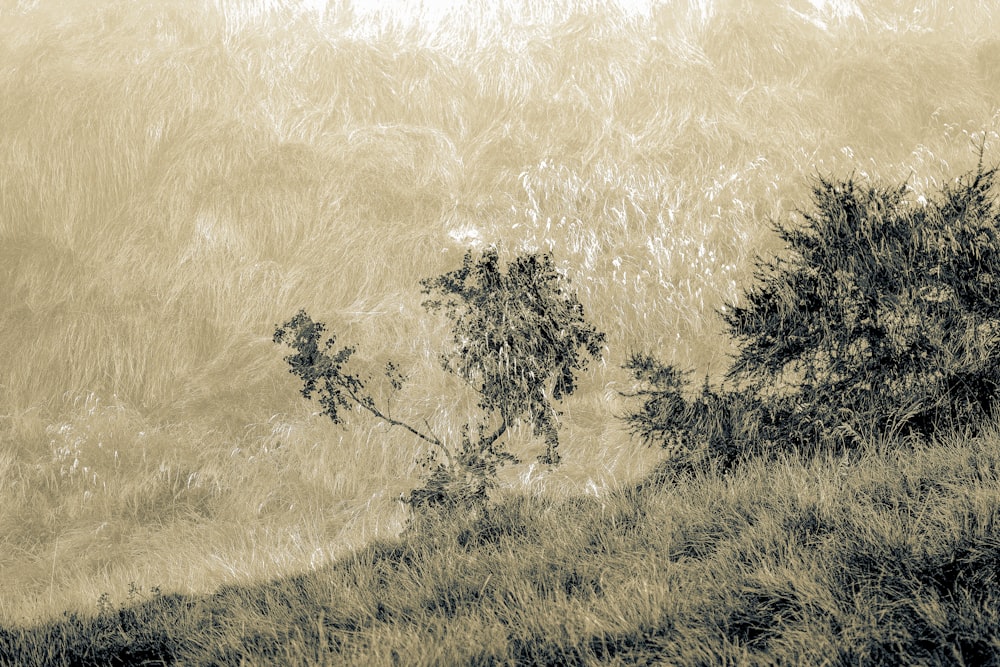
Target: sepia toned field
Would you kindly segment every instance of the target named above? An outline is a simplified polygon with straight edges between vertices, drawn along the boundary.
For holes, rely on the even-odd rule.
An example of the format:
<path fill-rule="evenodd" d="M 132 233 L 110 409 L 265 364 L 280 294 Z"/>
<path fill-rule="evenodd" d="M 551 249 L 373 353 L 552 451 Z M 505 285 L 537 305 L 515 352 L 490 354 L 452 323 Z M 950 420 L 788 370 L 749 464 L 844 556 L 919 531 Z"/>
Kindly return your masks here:
<path fill-rule="evenodd" d="M 540 447 L 527 431 L 516 433 L 514 449 L 525 462 L 504 472 L 502 494 L 533 525 L 556 530 L 561 563 L 568 564 L 590 516 L 621 532 L 605 508 L 640 506 L 620 498 L 664 455 L 632 439 L 620 419 L 631 377 L 620 368 L 631 352 L 644 351 L 713 379 L 725 372 L 732 349 L 715 312 L 753 280 L 756 257 L 780 250 L 770 226 L 806 205 L 815 175 L 848 176 L 909 185 L 914 199 L 974 166 L 980 144 L 987 164 L 1000 162 L 1000 14 L 990 2 L 897 0 L 669 1 L 627 7 L 596 0 L 471 2 L 422 13 L 402 3 L 380 10 L 348 0 L 317 2 L 0 0 L 0 627 L 28 627 L 70 611 L 86 614 L 146 599 L 150 590 L 191 597 L 309 572 L 313 594 L 330 577 L 358 578 L 356 561 L 402 531 L 410 514 L 397 499 L 419 482 L 420 441 L 359 416 L 340 429 L 303 400 L 272 337 L 275 326 L 303 308 L 324 321 L 374 374 L 393 359 L 410 378 L 394 409 L 439 433 L 456 434 L 468 419 L 463 386 L 438 368 L 449 323 L 421 308 L 420 280 L 457 268 L 467 248 L 497 247 L 503 256 L 549 250 L 607 343 L 602 363 L 592 365 L 563 414 L 561 466 L 549 469 L 532 462 Z M 699 504 L 723 510 L 779 497 L 764 527 L 773 557 L 787 512 L 816 488 L 828 489 L 834 534 L 882 539 L 893 519 L 865 515 L 863 481 L 881 475 L 890 496 L 940 466 L 957 501 L 940 507 L 937 528 L 977 516 L 998 479 L 975 472 L 996 458 L 994 440 L 946 442 L 911 461 L 878 446 L 855 461 L 861 476 L 843 482 L 838 460 L 784 463 L 773 480 L 763 467 L 642 498 L 643 531 L 687 520 L 713 546 L 729 534 Z M 479 653 L 428 652 L 420 633 L 380 626 L 352 659 L 390 665 L 395 658 L 361 649 L 399 645 L 404 664 L 469 662 Z M 617 581 L 677 542 L 627 533 L 615 557 L 576 563 Z M 594 624 L 650 625 L 665 606 L 628 606 L 636 590 L 627 588 Z M 566 609 L 504 621 L 547 634 Z M 736 584 L 746 572 L 727 579 L 715 601 L 738 613 Z M 337 663 L 303 639 L 292 662 Z M 479 616 L 464 620 L 490 648 L 494 621 Z M 699 615 L 695 603 L 663 601 L 685 619 Z M 495 662 L 543 660 L 544 653 L 502 653 Z M 582 625 L 562 628 L 574 642 L 597 631 Z M 687 589 L 676 582 L 654 590 L 665 600 Z M 759 586 L 772 591 L 783 573 L 770 570 Z M 923 496 L 904 507 L 929 512 L 934 500 Z M 694 648 L 673 655 L 677 663 L 697 663 Z M 437 565 L 467 558 L 451 553 L 426 558 Z M 594 650 L 577 662 L 615 659 Z M 574 517 L 557 531 L 550 513 Z"/>

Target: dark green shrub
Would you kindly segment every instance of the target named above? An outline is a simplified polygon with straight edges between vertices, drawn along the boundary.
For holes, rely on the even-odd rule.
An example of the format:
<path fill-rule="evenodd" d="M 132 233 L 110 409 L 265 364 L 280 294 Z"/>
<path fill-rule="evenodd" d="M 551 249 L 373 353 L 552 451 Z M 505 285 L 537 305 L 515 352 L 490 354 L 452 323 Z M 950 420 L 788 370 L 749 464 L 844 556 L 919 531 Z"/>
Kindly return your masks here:
<path fill-rule="evenodd" d="M 800 227 L 780 226 L 778 232 L 790 252 L 764 265 L 759 284 L 744 295 L 744 304 L 730 308 L 723 317 L 741 347 L 729 373 L 730 380 L 764 398 L 776 398 L 784 417 L 781 437 L 801 433 L 812 439 L 853 439 L 887 433 L 931 433 L 941 427 L 974 427 L 993 412 L 1000 373 L 1000 235 L 996 199 L 992 193 L 995 171 L 980 168 L 945 187 L 925 205 L 906 200 L 904 187 L 890 189 L 821 180 L 814 189 L 814 212 L 805 216 L 806 224 Z"/>
<path fill-rule="evenodd" d="M 657 444 L 669 452 L 669 457 L 653 472 L 653 477 L 672 478 L 718 461 L 728 464 L 740 457 L 750 454 L 769 433 L 766 427 L 774 425 L 776 417 L 768 411 L 768 405 L 751 397 L 750 393 L 712 388 L 706 378 L 700 392 L 692 396 L 689 388 L 688 373 L 660 362 L 650 355 L 632 354 L 624 366 L 640 385 L 634 392 L 622 392 L 625 397 L 642 399 L 641 405 L 622 416 L 633 434 L 648 444 Z"/>
<path fill-rule="evenodd" d="M 286 357 L 292 373 L 302 379 L 302 393 L 307 399 L 316 394 L 324 413 L 336 423 L 343 422 L 342 410 L 358 407 L 393 426 L 401 427 L 432 446 L 425 486 L 412 492 L 408 500 L 413 505 L 467 504 L 484 500 L 501 466 L 516 460 L 501 440 L 511 426 L 527 422 L 547 446 L 540 459 L 552 465 L 558 461 L 557 412 L 553 404 L 576 391 L 576 373 L 587 366 L 581 352 L 598 359 L 605 336 L 586 323 L 581 303 L 566 288 L 567 281 L 556 269 L 549 254 L 521 255 L 502 268 L 496 250 L 488 250 L 477 258 L 466 252 L 462 268 L 422 282 L 423 292 L 431 297 L 423 305 L 431 312 L 442 312 L 453 321 L 450 348 L 441 356 L 444 369 L 464 379 L 477 394 L 482 418 L 461 430 L 460 442 L 446 442 L 430 432 L 395 419 L 369 392 L 362 377 L 346 370 L 355 348 L 336 349 L 335 336 L 322 341 L 326 325 L 312 320 L 303 310 L 275 330 L 274 341 L 292 346 L 294 353 Z M 390 362 L 384 372 L 393 390 L 401 389 L 403 378 Z"/>
<path fill-rule="evenodd" d="M 813 206 L 800 225 L 779 224 L 776 230 L 786 249 L 782 255 L 759 264 L 756 284 L 721 314 L 739 348 L 722 389 L 705 388 L 699 397 L 689 399 L 681 374 L 646 357 L 636 357 L 626 366 L 643 386 L 635 395 L 644 399 L 643 408 L 625 417 L 636 433 L 651 443 L 680 435 L 726 457 L 759 449 L 809 449 L 819 446 L 848 445 L 888 435 L 929 435 L 943 428 L 974 431 L 995 411 L 1000 378 L 1000 215 L 994 192 L 995 169 L 985 170 L 981 163 L 976 170 L 947 185 L 925 203 L 908 200 L 905 187 L 886 188 L 845 180 L 819 179 L 813 190 Z"/>
<path fill-rule="evenodd" d="M 706 378 L 699 393 L 690 398 L 688 373 L 669 365 L 665 365 L 648 355 L 632 354 L 624 366 L 641 385 L 636 391 L 624 394 L 629 398 L 644 398 L 642 406 L 626 415 L 632 434 L 669 450 L 692 452 L 700 446 L 717 453 L 730 448 L 734 442 L 750 441 L 758 436 L 759 416 L 749 420 L 750 408 L 743 393 L 713 389 Z"/>

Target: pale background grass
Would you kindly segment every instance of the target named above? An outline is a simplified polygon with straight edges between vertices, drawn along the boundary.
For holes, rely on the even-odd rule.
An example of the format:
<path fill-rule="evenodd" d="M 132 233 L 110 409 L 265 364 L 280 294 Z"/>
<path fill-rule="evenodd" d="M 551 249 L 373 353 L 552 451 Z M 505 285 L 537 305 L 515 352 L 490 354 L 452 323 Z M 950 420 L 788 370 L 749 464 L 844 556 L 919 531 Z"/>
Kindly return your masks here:
<path fill-rule="evenodd" d="M 0 1 L 0 569 L 0 622 L 92 606 L 102 592 L 123 600 L 130 584 L 188 592 L 320 566 L 339 553 L 400 529 L 407 517 L 396 499 L 416 482 L 418 442 L 359 417 L 344 431 L 324 421 L 301 397 L 270 337 L 274 326 L 303 307 L 358 349 L 361 364 L 376 373 L 391 357 L 413 377 L 396 406 L 441 433 L 456 434 L 464 419 L 460 389 L 435 368 L 447 324 L 421 310 L 418 280 L 456 267 L 465 248 L 497 244 L 504 253 L 550 249 L 577 289 L 589 317 L 609 336 L 605 363 L 594 366 L 579 396 L 566 405 L 562 467 L 549 472 L 526 464 L 506 473 L 505 483 L 547 493 L 601 495 L 611 483 L 638 477 L 659 455 L 631 441 L 615 419 L 628 378 L 618 367 L 629 352 L 640 349 L 713 377 L 725 370 L 728 347 L 712 314 L 751 278 L 754 253 L 775 250 L 768 221 L 802 206 L 816 172 L 908 182 L 915 198 L 975 164 L 974 145 L 985 140 L 987 162 L 997 162 L 1000 125 L 1000 19 L 989 1 L 663 2 L 635 11 L 592 0 L 457 3 L 444 13 L 375 12 L 349 2 L 86 2 Z M 529 462 L 538 450 L 522 433 L 515 448 Z"/>

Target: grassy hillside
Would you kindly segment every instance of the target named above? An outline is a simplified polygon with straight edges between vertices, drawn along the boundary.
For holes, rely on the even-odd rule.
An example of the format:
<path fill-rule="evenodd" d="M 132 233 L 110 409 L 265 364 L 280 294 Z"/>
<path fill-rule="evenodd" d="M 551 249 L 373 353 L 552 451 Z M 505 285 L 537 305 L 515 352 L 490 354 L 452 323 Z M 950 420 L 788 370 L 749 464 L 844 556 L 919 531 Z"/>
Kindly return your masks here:
<path fill-rule="evenodd" d="M 695 475 L 669 487 L 617 488 L 601 498 L 577 496 L 560 499 L 509 493 L 484 516 L 428 518 L 398 539 L 380 540 L 327 567 L 266 583 L 225 587 L 210 595 L 194 596 L 135 588 L 122 601 L 104 599 L 85 614 L 70 614 L 30 628 L 0 630 L 0 654 L 20 664 L 106 664 L 381 665 L 622 665 L 627 664 L 994 665 L 1000 663 L 1000 580 L 1000 450 L 996 431 L 977 441 L 944 441 L 914 450 L 872 450 L 846 457 L 746 465 L 724 479 L 714 474 Z"/>
<path fill-rule="evenodd" d="M 456 432 L 465 419 L 435 364 L 446 324 L 421 310 L 418 280 L 456 268 L 466 247 L 496 244 L 504 253 L 549 248 L 575 285 L 590 320 L 609 334 L 606 361 L 565 411 L 563 466 L 551 471 L 525 466 L 510 471 L 506 486 L 547 497 L 534 503 L 610 503 L 613 489 L 641 477 L 659 455 L 632 442 L 614 418 L 629 377 L 618 366 L 636 348 L 714 376 L 724 371 L 728 350 L 712 311 L 750 279 L 754 254 L 774 248 L 768 221 L 804 203 L 811 174 L 850 173 L 909 183 L 915 196 L 975 163 L 972 144 L 985 137 L 987 163 L 997 162 L 1000 88 L 1000 18 L 988 3 L 812 2 L 663 2 L 637 15 L 597 2 L 471 4 L 424 25 L 340 2 L 320 8 L 279 2 L 271 9 L 233 2 L 0 2 L 0 361 L 0 623 L 46 618 L 67 609 L 91 610 L 103 592 L 116 604 L 128 597 L 129 584 L 187 595 L 325 566 L 332 557 L 399 532 L 407 517 L 396 499 L 415 483 L 417 445 L 404 435 L 359 421 L 345 432 L 317 417 L 299 395 L 271 338 L 274 325 L 304 307 L 361 348 L 373 370 L 394 357 L 413 378 L 401 404 L 442 432 Z M 707 485 L 769 485 L 761 471 L 743 478 Z M 656 497 L 658 521 L 674 521 L 667 499 Z"/>

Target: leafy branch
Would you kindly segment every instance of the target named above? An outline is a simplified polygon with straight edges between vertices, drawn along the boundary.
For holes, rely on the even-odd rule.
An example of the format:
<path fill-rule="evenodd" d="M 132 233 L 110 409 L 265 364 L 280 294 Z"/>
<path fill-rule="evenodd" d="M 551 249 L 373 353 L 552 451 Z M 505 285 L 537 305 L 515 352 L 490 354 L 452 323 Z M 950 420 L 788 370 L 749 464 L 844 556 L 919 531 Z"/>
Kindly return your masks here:
<path fill-rule="evenodd" d="M 424 294 L 431 296 L 423 304 L 428 311 L 441 312 L 453 321 L 450 347 L 441 355 L 442 368 L 462 379 L 478 395 L 479 421 L 462 427 L 460 443 L 449 443 L 434 435 L 426 419 L 423 430 L 392 416 L 388 402 L 380 407 L 360 376 L 346 370 L 355 348 L 337 348 L 335 335 L 324 339 L 326 327 L 302 311 L 275 330 L 274 342 L 290 346 L 294 352 L 285 358 L 292 373 L 302 381 L 301 393 L 307 400 L 317 396 L 323 411 L 335 424 L 343 423 L 343 410 L 359 408 L 387 424 L 404 429 L 445 456 L 442 464 L 432 456 L 423 463 L 430 471 L 425 488 L 413 492 L 409 499 L 412 504 L 434 504 L 484 500 L 489 489 L 495 486 L 498 467 L 517 460 L 500 442 L 519 423 L 530 423 L 534 434 L 544 440 L 546 448 L 540 459 L 550 465 L 558 462 L 558 413 L 553 404 L 576 391 L 576 374 L 587 366 L 582 353 L 599 359 L 605 336 L 584 320 L 582 305 L 566 287 L 568 281 L 556 270 L 549 254 L 521 255 L 502 268 L 496 250 L 487 250 L 479 258 L 467 253 L 459 269 L 421 282 Z M 404 379 L 395 363 L 388 362 L 384 373 L 393 391 L 401 389 Z"/>

